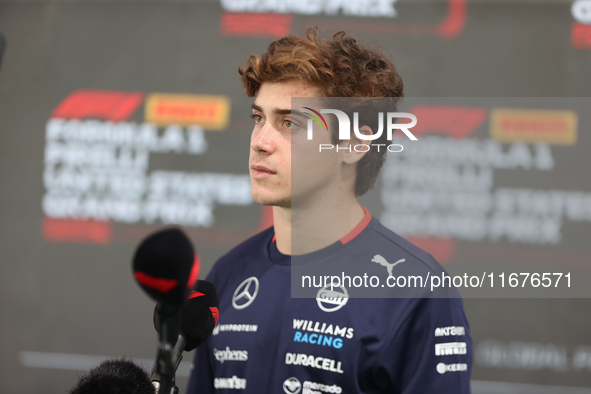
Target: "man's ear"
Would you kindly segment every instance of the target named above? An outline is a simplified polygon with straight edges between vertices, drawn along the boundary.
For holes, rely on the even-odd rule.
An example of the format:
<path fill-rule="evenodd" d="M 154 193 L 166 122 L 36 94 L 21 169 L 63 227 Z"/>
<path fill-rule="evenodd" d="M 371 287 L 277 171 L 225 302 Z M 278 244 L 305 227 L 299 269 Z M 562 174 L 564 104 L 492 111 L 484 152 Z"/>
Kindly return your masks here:
<path fill-rule="evenodd" d="M 348 142 L 347 140 L 340 141 L 339 147 L 339 152 L 342 152 L 343 156 L 343 162 L 347 164 L 355 164 L 368 152 L 371 147 L 371 140 L 362 140 L 357 137 L 355 133 L 351 133 L 351 138 Z M 369 126 L 365 125 L 359 128 L 359 132 L 364 135 L 371 135 L 373 134 L 372 130 Z M 351 149 L 342 149 L 349 145 Z"/>

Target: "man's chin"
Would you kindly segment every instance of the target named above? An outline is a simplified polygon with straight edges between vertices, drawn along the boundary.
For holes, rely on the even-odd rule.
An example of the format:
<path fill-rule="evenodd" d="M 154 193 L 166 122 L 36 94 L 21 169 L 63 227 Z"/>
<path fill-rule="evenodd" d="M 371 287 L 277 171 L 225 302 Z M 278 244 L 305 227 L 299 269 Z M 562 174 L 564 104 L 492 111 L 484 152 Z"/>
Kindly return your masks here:
<path fill-rule="evenodd" d="M 289 197 L 269 196 L 254 194 L 252 196 L 254 201 L 260 205 L 269 206 L 276 206 L 286 208 L 291 208 L 291 198 Z"/>

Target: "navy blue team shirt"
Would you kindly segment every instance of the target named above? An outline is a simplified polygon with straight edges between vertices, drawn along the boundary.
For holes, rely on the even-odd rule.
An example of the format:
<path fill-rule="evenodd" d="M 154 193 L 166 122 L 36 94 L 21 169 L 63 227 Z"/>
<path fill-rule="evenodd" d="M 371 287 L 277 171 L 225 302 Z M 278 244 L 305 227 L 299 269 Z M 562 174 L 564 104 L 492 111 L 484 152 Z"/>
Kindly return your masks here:
<path fill-rule="evenodd" d="M 456 394 L 470 393 L 469 381 L 472 358 L 472 343 L 461 299 L 453 288 L 453 298 L 355 298 L 355 288 L 349 288 L 349 297 L 339 297 L 325 288 L 312 290 L 319 295 L 315 298 L 291 298 L 291 258 L 277 251 L 273 227 L 258 234 L 236 247 L 217 262 L 207 277 L 216 287 L 220 297 L 219 321 L 211 337 L 196 350 L 188 388 L 188 394 L 230 393 L 273 394 L 379 393 Z M 443 268 L 428 254 L 384 227 L 364 209 L 366 213 L 361 223 L 345 237 L 324 249 L 306 256 L 320 266 L 335 266 L 350 275 L 375 275 L 385 282 L 389 275 L 441 275 Z M 405 260 L 389 269 L 378 263 L 382 260 L 392 263 Z"/>

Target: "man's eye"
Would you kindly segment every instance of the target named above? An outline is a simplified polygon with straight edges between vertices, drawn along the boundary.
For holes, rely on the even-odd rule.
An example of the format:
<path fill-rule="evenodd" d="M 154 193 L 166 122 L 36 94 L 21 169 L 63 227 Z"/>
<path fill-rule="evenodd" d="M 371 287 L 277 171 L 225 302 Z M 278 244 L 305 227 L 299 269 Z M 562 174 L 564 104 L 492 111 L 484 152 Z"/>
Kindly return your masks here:
<path fill-rule="evenodd" d="M 285 120 L 284 123 L 285 127 L 292 129 L 295 129 L 299 127 L 299 125 L 295 122 L 291 120 Z"/>
<path fill-rule="evenodd" d="M 261 123 L 263 120 L 262 116 L 255 114 L 251 114 L 250 117 L 255 120 L 253 121 L 256 123 Z"/>

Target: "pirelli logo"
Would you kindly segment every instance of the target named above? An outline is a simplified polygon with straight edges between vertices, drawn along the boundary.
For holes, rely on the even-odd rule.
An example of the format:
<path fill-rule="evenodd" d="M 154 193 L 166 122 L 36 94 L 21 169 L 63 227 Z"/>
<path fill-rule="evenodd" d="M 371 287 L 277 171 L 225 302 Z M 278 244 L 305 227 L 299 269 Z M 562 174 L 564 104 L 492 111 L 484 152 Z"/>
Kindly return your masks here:
<path fill-rule="evenodd" d="M 464 342 L 451 342 L 447 343 L 441 343 L 435 344 L 435 356 L 458 355 L 463 355 L 467 354 L 467 344 Z"/>
<path fill-rule="evenodd" d="M 527 110 L 515 109 L 497 108 L 491 110 L 490 117 L 490 133 L 491 137 L 499 141 L 504 142 L 522 141 L 529 142 L 543 141 L 549 144 L 562 145 L 574 145 L 577 141 L 577 134 L 578 120 L 577 115 L 574 111 L 562 110 Z"/>
<path fill-rule="evenodd" d="M 194 95 L 162 94 L 152 94 L 146 99 L 145 112 L 145 117 L 147 122 L 153 123 L 159 126 L 166 126 L 172 124 L 178 124 L 182 126 L 199 125 L 206 129 L 215 130 L 223 130 L 227 125 L 229 120 L 230 106 L 230 102 L 228 98 L 224 96 Z"/>

